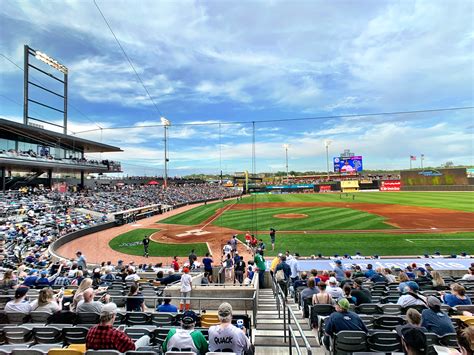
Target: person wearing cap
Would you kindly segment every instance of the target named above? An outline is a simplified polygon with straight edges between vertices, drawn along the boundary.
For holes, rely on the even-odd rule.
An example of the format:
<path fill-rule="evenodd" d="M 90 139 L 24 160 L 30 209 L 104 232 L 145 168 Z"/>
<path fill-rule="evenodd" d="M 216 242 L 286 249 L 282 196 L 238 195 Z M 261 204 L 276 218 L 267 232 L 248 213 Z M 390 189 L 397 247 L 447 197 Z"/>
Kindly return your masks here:
<path fill-rule="evenodd" d="M 343 291 L 342 290 L 338 285 L 337 279 L 333 276 L 329 278 L 329 285 L 326 290 L 327 293 L 336 301 L 344 297 Z"/>
<path fill-rule="evenodd" d="M 363 288 L 362 283 L 363 285 L 363 279 L 361 278 L 355 278 L 353 284 L 353 288 L 351 292 L 351 296 L 355 298 L 355 303 L 357 306 L 364 303 L 372 303 L 372 299 L 371 292 L 367 289 Z"/>
<path fill-rule="evenodd" d="M 329 349 L 330 338 L 339 332 L 344 330 L 361 331 L 368 333 L 368 330 L 366 326 L 359 316 L 356 313 L 349 311 L 350 305 L 349 301 L 345 298 L 342 298 L 337 301 L 336 306 L 336 312 L 332 313 L 329 317 L 325 322 L 325 335 L 323 341 L 326 347 Z"/>
<path fill-rule="evenodd" d="M 335 264 L 333 271 L 335 272 L 336 276 L 335 276 L 337 281 L 340 282 L 345 279 L 345 273 L 342 264 L 341 260 L 337 260 L 336 259 Z"/>
<path fill-rule="evenodd" d="M 452 323 L 448 315 L 441 310 L 441 301 L 437 298 L 433 296 L 429 296 L 427 300 L 428 309 L 423 310 L 422 315 L 422 326 L 426 328 L 429 332 L 437 334 L 439 336 L 443 336 L 450 333 L 456 333 Z"/>
<path fill-rule="evenodd" d="M 373 271 L 373 266 L 372 264 L 368 264 L 367 267 L 367 269 L 364 275 L 366 278 L 370 279 L 370 277 L 372 277 L 375 273 L 374 269 Z"/>
<path fill-rule="evenodd" d="M 211 326 L 209 329 L 209 351 L 211 352 L 222 351 L 233 352 L 237 354 L 241 354 L 245 351 L 249 350 L 251 345 L 246 333 L 246 329 L 244 328 L 240 329 L 232 324 L 232 314 L 233 310 L 231 304 L 224 302 L 218 307 L 218 316 L 220 323 L 219 325 Z"/>
<path fill-rule="evenodd" d="M 425 285 L 432 285 L 432 281 L 430 277 L 428 275 L 425 268 L 420 267 L 416 270 L 417 276 L 414 281 L 420 286 Z"/>
<path fill-rule="evenodd" d="M 180 290 L 181 294 L 180 307 L 180 311 L 184 310 L 185 307 L 186 311 L 190 309 L 190 297 L 192 289 L 192 278 L 189 274 L 189 268 L 185 267 L 184 269 L 183 267 L 183 274 L 181 277 L 181 288 Z"/>
<path fill-rule="evenodd" d="M 42 270 L 40 274 L 40 277 L 36 280 L 35 284 L 36 288 L 50 287 L 50 282 L 48 276 L 47 278 L 48 272 L 47 270 Z"/>
<path fill-rule="evenodd" d="M 115 321 L 118 308 L 115 303 L 108 303 L 103 306 L 100 315 L 100 320 L 99 324 L 89 329 L 86 338 L 86 349 L 99 350 L 116 350 L 123 353 L 127 351 L 132 351 L 150 344 L 150 337 L 146 335 L 143 336 L 134 342 L 127 334 L 120 330 L 113 328 L 113 325 Z"/>
<path fill-rule="evenodd" d="M 34 269 L 31 269 L 28 274 L 28 275 L 24 280 L 22 284 L 22 285 L 26 287 L 30 287 L 30 288 L 35 286 L 38 279 L 38 270 Z"/>
<path fill-rule="evenodd" d="M 400 338 L 404 352 L 409 355 L 424 355 L 425 353 L 427 344 L 426 340 L 426 336 L 422 329 L 412 326 L 400 325 L 396 327 L 396 331 Z"/>
<path fill-rule="evenodd" d="M 376 283 L 385 283 L 387 282 L 387 278 L 383 275 L 383 267 L 378 267 L 377 266 L 376 271 L 369 279 L 371 282 Z"/>
<path fill-rule="evenodd" d="M 197 319 L 197 315 L 192 311 L 185 311 L 181 320 L 181 329 L 173 328 L 169 331 L 165 340 L 162 345 L 163 352 L 172 351 L 191 351 L 199 355 L 205 355 L 208 350 L 208 344 L 206 339 L 200 330 L 194 330 Z"/>
<path fill-rule="evenodd" d="M 427 305 L 426 301 L 426 297 L 418 293 L 419 291 L 419 286 L 416 282 L 412 281 L 407 281 L 404 291 L 405 293 L 398 299 L 397 304 L 404 308 L 415 306 L 426 306 Z"/>
<path fill-rule="evenodd" d="M 26 300 L 26 296 L 29 288 L 25 286 L 20 286 L 15 290 L 14 299 L 8 302 L 5 306 L 5 312 L 15 312 L 27 314 L 31 312 L 32 308 L 30 303 Z"/>

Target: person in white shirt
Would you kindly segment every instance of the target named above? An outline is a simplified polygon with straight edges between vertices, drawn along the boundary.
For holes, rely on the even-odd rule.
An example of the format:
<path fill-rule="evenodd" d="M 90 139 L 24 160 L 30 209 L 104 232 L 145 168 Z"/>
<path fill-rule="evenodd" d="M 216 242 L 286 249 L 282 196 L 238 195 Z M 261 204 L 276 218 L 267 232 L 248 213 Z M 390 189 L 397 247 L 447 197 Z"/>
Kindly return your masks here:
<path fill-rule="evenodd" d="M 29 289 L 28 287 L 20 287 L 15 290 L 14 300 L 8 302 L 5 307 L 5 312 L 17 312 L 21 313 L 28 314 L 31 312 L 31 304 L 25 299 L 27 293 Z"/>
<path fill-rule="evenodd" d="M 474 267 L 470 267 L 469 270 L 469 272 L 467 274 L 463 275 L 462 280 L 467 280 L 474 281 Z"/>
<path fill-rule="evenodd" d="M 128 273 L 129 274 L 125 277 L 125 281 L 129 281 L 138 282 L 136 281 L 140 280 L 140 276 L 135 273 L 134 269 L 129 268 Z"/>
<path fill-rule="evenodd" d="M 228 254 L 231 254 L 232 250 L 232 245 L 231 247 L 230 240 L 223 248 L 223 254 L 225 258 L 226 258 Z"/>
<path fill-rule="evenodd" d="M 103 303 L 98 301 L 94 301 L 94 292 L 93 288 L 89 288 L 84 291 L 83 296 L 83 300 L 79 301 L 78 305 L 76 309 L 76 313 L 102 313 Z M 105 295 L 103 298 L 106 303 L 110 300 L 110 295 Z"/>
<path fill-rule="evenodd" d="M 249 350 L 251 345 L 246 333 L 245 326 L 240 329 L 231 324 L 232 318 L 232 306 L 228 303 L 225 302 L 220 305 L 218 309 L 218 317 L 221 324 L 209 327 L 209 351 L 212 352 L 223 351 L 232 352 L 237 354 L 241 354 L 245 351 Z"/>
<path fill-rule="evenodd" d="M 342 290 L 338 285 L 337 287 L 337 281 L 335 277 L 330 277 L 329 281 L 329 285 L 326 289 L 326 291 L 333 299 L 337 301 L 345 296 Z"/>
<path fill-rule="evenodd" d="M 184 306 L 186 310 L 186 311 L 190 309 L 190 298 L 192 287 L 192 278 L 190 274 L 189 276 L 189 268 L 185 267 L 184 269 L 183 267 L 183 274 L 181 277 L 181 288 L 180 290 L 181 294 L 180 307 L 180 311 L 183 311 Z"/>
<path fill-rule="evenodd" d="M 52 290 L 48 288 L 45 288 L 39 291 L 38 299 L 31 303 L 31 311 L 39 311 L 48 313 L 53 314 L 61 310 L 60 304 L 61 300 L 60 298 L 55 298 Z"/>
<path fill-rule="evenodd" d="M 427 301 L 425 296 L 418 294 L 419 288 L 417 283 L 413 281 L 407 281 L 405 287 L 404 294 L 398 299 L 397 304 L 404 308 L 417 305 L 423 306 L 427 306 Z"/>

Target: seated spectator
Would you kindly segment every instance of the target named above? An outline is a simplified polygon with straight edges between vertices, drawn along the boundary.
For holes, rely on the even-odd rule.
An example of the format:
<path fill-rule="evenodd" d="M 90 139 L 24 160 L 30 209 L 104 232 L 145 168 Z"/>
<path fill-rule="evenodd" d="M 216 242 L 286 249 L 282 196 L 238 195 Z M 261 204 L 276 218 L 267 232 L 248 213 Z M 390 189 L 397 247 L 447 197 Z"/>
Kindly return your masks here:
<path fill-rule="evenodd" d="M 392 270 L 389 268 L 384 268 L 383 270 L 383 274 L 385 277 L 388 283 L 396 283 L 396 279 L 394 275 L 392 274 Z"/>
<path fill-rule="evenodd" d="M 303 307 L 304 305 L 304 299 L 309 297 L 313 297 L 313 295 L 317 294 L 319 291 L 315 284 L 315 278 L 313 277 L 309 278 L 309 279 L 307 283 L 307 287 L 302 290 L 300 294 L 301 304 Z"/>
<path fill-rule="evenodd" d="M 368 290 L 362 287 L 363 282 L 363 278 L 358 278 L 356 279 L 355 279 L 353 284 L 353 288 L 351 292 L 351 296 L 355 298 L 355 304 L 358 305 L 365 303 L 372 303 L 372 299 L 371 292 Z"/>
<path fill-rule="evenodd" d="M 353 271 L 352 276 L 354 279 L 359 278 L 365 277 L 365 273 L 364 273 L 359 265 L 355 265 L 354 269 L 354 273 Z"/>
<path fill-rule="evenodd" d="M 310 272 L 312 278 L 313 276 L 315 283 L 316 286 L 318 282 L 321 281 L 321 280 L 318 275 L 318 271 L 315 269 L 311 269 Z"/>
<path fill-rule="evenodd" d="M 369 279 L 376 273 L 373 269 L 373 265 L 372 264 L 368 264 L 367 266 L 367 270 L 364 275 L 367 279 Z"/>
<path fill-rule="evenodd" d="M 165 285 L 165 286 L 176 282 L 180 280 L 181 279 L 181 275 L 177 274 L 175 274 L 173 270 L 169 270 L 168 272 L 168 276 L 162 279 L 161 281 L 161 285 Z"/>
<path fill-rule="evenodd" d="M 52 290 L 48 288 L 44 288 L 39 292 L 38 299 L 31 303 L 31 311 L 39 311 L 48 313 L 53 314 L 61 310 L 61 298 L 55 297 Z"/>
<path fill-rule="evenodd" d="M 308 278 L 307 272 L 303 272 L 300 274 L 300 278 L 295 281 L 293 285 L 294 289 L 296 290 L 298 287 L 307 286 Z"/>
<path fill-rule="evenodd" d="M 36 288 L 41 288 L 48 287 L 51 285 L 47 276 L 48 274 L 47 270 L 43 270 L 42 272 L 41 270 L 40 276 L 36 281 Z"/>
<path fill-rule="evenodd" d="M 424 332 L 428 332 L 427 328 L 422 327 L 422 315 L 415 309 L 411 308 L 407 310 L 406 317 L 407 324 L 402 327 L 416 327 L 423 331 Z"/>
<path fill-rule="evenodd" d="M 400 293 L 404 293 L 405 291 L 406 285 L 407 287 L 407 282 L 411 281 L 410 280 L 405 272 L 401 272 L 399 275 L 399 285 L 398 289 Z"/>
<path fill-rule="evenodd" d="M 472 355 L 474 352 L 474 326 L 469 326 L 471 327 L 467 327 L 462 330 L 458 332 L 458 336 L 457 338 L 460 346 L 461 354 L 464 355 Z"/>
<path fill-rule="evenodd" d="M 429 296 L 427 301 L 428 305 L 428 309 L 423 310 L 422 315 L 422 326 L 426 328 L 430 332 L 437 334 L 438 336 L 442 336 L 451 333 L 456 333 L 456 332 L 448 315 L 441 310 L 441 303 L 439 299 L 433 296 Z"/>
<path fill-rule="evenodd" d="M 324 272 L 323 270 L 320 276 L 320 280 L 324 282 L 328 282 L 329 280 L 329 275 L 328 271 L 324 270 Z"/>
<path fill-rule="evenodd" d="M 355 313 L 349 311 L 350 305 L 346 298 L 340 298 L 336 304 L 336 312 L 332 313 L 325 321 L 325 333 L 323 341 L 326 347 L 329 349 L 330 338 L 339 332 L 345 330 L 362 331 L 368 334 L 368 329 L 359 316 Z"/>
<path fill-rule="evenodd" d="M 81 283 L 77 289 L 74 295 L 73 300 L 71 304 L 70 309 L 72 312 L 76 312 L 77 305 L 78 305 L 80 301 L 82 301 L 84 297 L 83 296 L 84 291 L 92 287 L 93 282 L 91 278 L 85 278 Z"/>
<path fill-rule="evenodd" d="M 407 276 L 409 279 L 410 280 L 414 280 L 416 276 L 414 272 L 413 273 L 413 269 L 412 266 L 408 265 L 406 268 L 406 272 L 405 272 Z M 416 265 L 415 266 L 416 268 Z"/>
<path fill-rule="evenodd" d="M 5 306 L 5 312 L 17 312 L 21 313 L 28 314 L 31 312 L 31 307 L 30 303 L 26 300 L 26 295 L 29 289 L 30 288 L 23 286 L 19 286 L 15 291 L 14 300 L 8 302 Z"/>
<path fill-rule="evenodd" d="M 8 293 L 8 290 L 17 288 L 18 286 L 18 281 L 12 270 L 8 270 L 4 272 L 3 278 L 0 282 L 0 292 L 5 294 Z"/>
<path fill-rule="evenodd" d="M 329 285 L 326 290 L 326 291 L 333 299 L 337 300 L 343 297 L 343 292 L 341 288 L 337 286 L 337 281 L 335 277 L 330 277 L 329 281 Z"/>
<path fill-rule="evenodd" d="M 163 303 L 157 307 L 157 311 L 162 312 L 169 312 L 174 313 L 178 312 L 177 306 L 171 304 L 171 299 L 169 298 L 164 298 Z"/>
<path fill-rule="evenodd" d="M 251 345 L 246 333 L 246 328 L 239 329 L 231 323 L 232 319 L 232 306 L 228 303 L 222 303 L 218 309 L 218 316 L 220 324 L 209 328 L 209 352 L 224 351 L 229 351 L 237 354 L 241 354 L 245 351 L 249 350 Z"/>
<path fill-rule="evenodd" d="M 431 280 L 434 289 L 437 290 L 442 290 L 446 289 L 446 285 L 444 279 L 443 279 L 438 271 L 432 271 L 431 274 L 432 278 L 432 282 Z"/>
<path fill-rule="evenodd" d="M 128 294 L 129 298 L 127 298 L 126 305 L 126 310 L 127 312 L 134 311 L 143 312 L 145 311 L 145 307 L 143 295 L 139 292 L 139 285 L 135 283 L 131 285 L 131 286 Z"/>
<path fill-rule="evenodd" d="M 190 351 L 199 355 L 205 355 L 208 350 L 208 344 L 206 339 L 200 330 L 194 330 L 197 319 L 195 312 L 191 311 L 185 311 L 181 320 L 181 329 L 173 328 L 169 331 L 167 336 L 162 345 L 163 352 L 172 351 Z"/>
<path fill-rule="evenodd" d="M 101 313 L 103 305 L 104 304 L 98 301 L 94 301 L 94 290 L 91 288 L 87 288 L 83 293 L 83 300 L 79 302 L 77 307 L 76 310 L 77 313 L 89 312 L 96 313 Z M 110 296 L 105 294 L 104 298 L 103 298 L 105 302 L 109 302 Z"/>
<path fill-rule="evenodd" d="M 84 279 L 84 274 L 82 270 L 76 270 L 74 277 L 71 281 L 71 285 L 75 285 L 77 286 L 81 284 L 81 283 Z"/>
<path fill-rule="evenodd" d="M 426 352 L 426 336 L 424 332 L 419 328 L 415 327 L 403 326 L 397 326 L 396 330 L 401 340 L 402 345 L 404 352 L 409 355 L 424 355 Z"/>
<path fill-rule="evenodd" d="M 97 325 L 89 329 L 86 339 L 86 348 L 96 350 L 116 350 L 120 352 L 132 351 L 144 346 L 148 346 L 150 342 L 150 337 L 146 335 L 143 336 L 134 342 L 129 336 L 122 331 L 114 328 L 113 327 L 117 312 L 117 306 L 113 303 L 108 303 L 102 307 L 102 311 L 100 315 L 100 323 Z"/>
<path fill-rule="evenodd" d="M 30 288 L 34 287 L 38 278 L 38 270 L 34 269 L 32 269 L 28 274 L 28 275 L 24 280 L 22 285 Z"/>
<path fill-rule="evenodd" d="M 140 276 L 138 276 L 133 268 L 129 268 L 127 272 L 127 276 L 125 277 L 125 281 L 129 281 L 138 282 L 136 281 L 140 280 Z"/>
<path fill-rule="evenodd" d="M 160 283 L 164 277 L 164 273 L 161 269 L 159 272 L 158 270 L 155 280 L 155 282 Z"/>
<path fill-rule="evenodd" d="M 413 281 L 407 281 L 405 289 L 405 294 L 398 299 L 397 304 L 404 308 L 418 305 L 425 306 L 427 305 L 425 297 L 418 293 L 419 287 L 417 283 Z"/>
<path fill-rule="evenodd" d="M 461 285 L 457 283 L 453 283 L 455 284 L 451 284 L 450 288 L 452 293 L 448 294 L 442 293 L 442 298 L 443 302 L 451 307 L 455 307 L 459 305 L 470 305 L 472 304 L 470 299 L 467 295 L 466 297 L 466 292 L 465 288 Z"/>
<path fill-rule="evenodd" d="M 100 285 L 104 286 L 108 286 L 111 285 L 115 278 L 114 277 L 110 269 L 106 268 L 105 268 L 104 272 L 106 272 L 100 278 Z"/>
<path fill-rule="evenodd" d="M 351 304 L 355 304 L 356 300 L 356 298 L 355 297 L 351 295 L 351 290 L 352 290 L 350 285 L 345 285 L 343 288 L 343 292 L 344 298 L 346 298 L 349 302 Z"/>
<path fill-rule="evenodd" d="M 70 285 L 70 279 L 65 275 L 66 271 L 64 270 L 59 269 L 58 272 L 49 283 L 53 286 L 60 286 L 64 287 Z"/>
<path fill-rule="evenodd" d="M 429 278 L 425 269 L 420 267 L 420 268 L 417 269 L 417 277 L 415 278 L 415 282 L 419 284 L 417 285 L 431 285 L 432 283 L 432 281 L 430 277 Z"/>
<path fill-rule="evenodd" d="M 462 280 L 467 280 L 474 281 L 474 267 L 471 266 L 469 269 L 467 274 L 463 275 Z"/>
<path fill-rule="evenodd" d="M 379 266 L 369 279 L 371 281 L 374 283 L 386 283 L 387 281 L 386 277 L 383 274 L 383 268 Z"/>
<path fill-rule="evenodd" d="M 321 280 L 318 284 L 319 293 L 313 295 L 312 302 L 313 305 L 318 304 L 329 304 L 333 305 L 335 303 L 333 298 L 332 297 L 326 290 L 326 283 L 322 281 Z"/>

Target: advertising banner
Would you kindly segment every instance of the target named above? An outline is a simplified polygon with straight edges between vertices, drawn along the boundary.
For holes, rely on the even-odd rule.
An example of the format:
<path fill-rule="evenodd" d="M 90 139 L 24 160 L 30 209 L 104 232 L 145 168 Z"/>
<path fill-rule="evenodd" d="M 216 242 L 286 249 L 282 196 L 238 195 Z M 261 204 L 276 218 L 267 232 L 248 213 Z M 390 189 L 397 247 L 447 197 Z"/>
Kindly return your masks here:
<path fill-rule="evenodd" d="M 363 171 L 362 156 L 354 156 L 349 158 L 337 157 L 333 158 L 334 168 L 334 172 L 349 175 L 352 174 Z"/>
<path fill-rule="evenodd" d="M 319 190 L 320 193 L 329 192 L 331 192 L 331 185 L 320 185 Z"/>
<path fill-rule="evenodd" d="M 379 190 L 382 191 L 400 191 L 401 188 L 401 184 L 400 180 L 391 180 L 389 181 L 381 181 L 381 182 Z"/>

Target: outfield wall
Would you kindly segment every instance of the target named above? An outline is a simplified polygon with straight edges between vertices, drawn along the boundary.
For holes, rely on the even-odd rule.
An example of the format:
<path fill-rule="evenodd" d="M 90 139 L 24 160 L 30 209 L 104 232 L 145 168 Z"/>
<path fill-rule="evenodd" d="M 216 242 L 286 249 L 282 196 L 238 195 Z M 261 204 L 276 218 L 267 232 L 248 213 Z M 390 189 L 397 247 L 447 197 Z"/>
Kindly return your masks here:
<path fill-rule="evenodd" d="M 474 185 L 442 185 L 434 186 L 436 185 L 414 186 L 406 186 L 402 185 L 401 190 L 404 191 L 444 191 L 448 192 L 450 191 L 454 192 L 455 191 L 474 191 Z"/>

